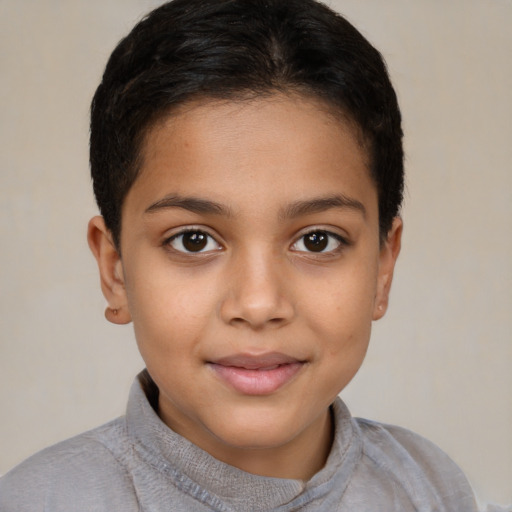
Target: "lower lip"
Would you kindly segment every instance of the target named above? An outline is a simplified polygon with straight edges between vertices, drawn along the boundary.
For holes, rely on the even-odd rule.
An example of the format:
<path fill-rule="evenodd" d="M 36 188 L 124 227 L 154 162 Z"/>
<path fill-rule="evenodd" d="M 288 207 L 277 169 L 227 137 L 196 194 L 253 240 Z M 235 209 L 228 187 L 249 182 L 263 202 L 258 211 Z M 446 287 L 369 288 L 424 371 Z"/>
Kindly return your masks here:
<path fill-rule="evenodd" d="M 294 378 L 297 373 L 302 369 L 305 363 L 298 362 L 280 365 L 276 368 L 267 370 L 254 370 L 237 367 L 214 364 L 209 364 L 220 378 L 241 394 L 250 395 L 267 395 L 275 392 Z"/>

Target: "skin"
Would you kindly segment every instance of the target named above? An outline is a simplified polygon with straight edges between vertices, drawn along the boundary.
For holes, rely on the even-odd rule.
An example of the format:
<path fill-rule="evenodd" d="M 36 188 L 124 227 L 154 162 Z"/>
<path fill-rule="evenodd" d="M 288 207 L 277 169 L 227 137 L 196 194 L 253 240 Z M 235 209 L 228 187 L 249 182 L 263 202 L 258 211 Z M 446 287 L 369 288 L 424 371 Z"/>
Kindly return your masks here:
<path fill-rule="evenodd" d="M 195 102 L 152 128 L 147 136 L 140 175 L 128 193 L 122 210 L 121 258 L 101 217 L 92 218 L 87 239 L 99 265 L 103 292 L 108 302 L 107 318 L 116 323 L 133 322 L 138 345 L 149 372 L 160 390 L 159 415 L 168 426 L 222 461 L 254 474 L 307 480 L 324 466 L 332 441 L 332 424 L 328 407 L 357 372 L 366 354 L 372 322 L 385 314 L 394 266 L 399 252 L 402 224 L 397 217 L 384 243 L 379 241 L 377 192 L 368 172 L 367 156 L 351 125 L 331 117 L 320 103 L 303 97 L 276 95 L 269 98 L 238 102 Z M 258 355 L 277 352 L 301 362 L 299 370 L 274 392 L 249 395 L 234 388 L 219 376 L 210 363 L 235 354 Z M 187 252 L 180 234 L 184 228 L 207 234 L 207 244 L 201 252 Z M 304 234 L 323 232 L 329 243 L 322 252 L 313 251 Z"/>

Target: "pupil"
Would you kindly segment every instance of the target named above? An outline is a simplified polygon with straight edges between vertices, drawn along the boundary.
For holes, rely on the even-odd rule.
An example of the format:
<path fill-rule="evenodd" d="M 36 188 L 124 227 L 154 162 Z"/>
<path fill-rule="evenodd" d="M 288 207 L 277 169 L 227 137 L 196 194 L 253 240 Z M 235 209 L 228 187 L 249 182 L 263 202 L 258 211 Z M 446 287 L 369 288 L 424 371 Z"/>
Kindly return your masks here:
<path fill-rule="evenodd" d="M 321 252 L 327 247 L 328 243 L 328 236 L 323 232 L 316 232 L 305 235 L 304 243 L 307 249 L 314 252 Z"/>
<path fill-rule="evenodd" d="M 207 235 L 203 233 L 197 232 L 192 232 L 190 233 L 185 233 L 183 236 L 183 245 L 188 251 L 193 252 L 197 252 L 201 250 L 206 246 L 207 242 Z"/>

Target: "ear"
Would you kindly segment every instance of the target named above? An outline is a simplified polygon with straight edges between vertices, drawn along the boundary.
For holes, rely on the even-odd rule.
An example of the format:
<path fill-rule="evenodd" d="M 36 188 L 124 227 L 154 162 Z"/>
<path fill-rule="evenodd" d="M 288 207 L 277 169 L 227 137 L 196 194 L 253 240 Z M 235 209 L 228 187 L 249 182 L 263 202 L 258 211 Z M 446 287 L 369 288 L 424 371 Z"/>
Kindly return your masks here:
<path fill-rule="evenodd" d="M 388 234 L 386 239 L 381 246 L 379 257 L 379 268 L 377 280 L 377 288 L 374 305 L 373 320 L 377 320 L 383 317 L 388 307 L 389 296 L 393 275 L 395 264 L 399 254 L 401 246 L 401 240 L 403 225 L 401 218 L 396 217 Z"/>
<path fill-rule="evenodd" d="M 96 259 L 99 268 L 102 292 L 108 303 L 105 313 L 106 318 L 111 322 L 117 324 L 127 324 L 132 320 L 127 306 L 127 302 L 122 263 L 119 253 L 113 242 L 111 233 L 106 226 L 103 217 L 97 216 L 91 219 L 88 225 L 88 243 L 91 250 Z"/>

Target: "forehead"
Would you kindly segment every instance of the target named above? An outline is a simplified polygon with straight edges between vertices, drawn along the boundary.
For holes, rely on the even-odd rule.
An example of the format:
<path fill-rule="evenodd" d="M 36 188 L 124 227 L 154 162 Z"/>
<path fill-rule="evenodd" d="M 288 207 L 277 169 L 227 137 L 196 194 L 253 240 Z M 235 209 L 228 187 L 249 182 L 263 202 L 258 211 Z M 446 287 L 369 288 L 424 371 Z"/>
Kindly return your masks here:
<path fill-rule="evenodd" d="M 231 99 L 218 99 L 207 96 L 189 100 L 177 105 L 162 115 L 147 129 L 141 145 L 141 156 L 147 158 L 158 143 L 158 138 L 166 132 L 169 136 L 173 130 L 178 137 L 184 125 L 189 130 L 187 134 L 201 136 L 212 127 L 223 129 L 226 134 L 230 130 L 243 136 L 243 126 L 251 129 L 258 125 L 268 131 L 277 118 L 283 121 L 287 119 L 305 120 L 312 129 L 322 127 L 322 131 L 328 132 L 332 135 L 350 136 L 359 147 L 358 152 L 366 158 L 370 165 L 370 152 L 364 135 L 360 127 L 342 107 L 324 100 L 310 93 L 276 92 L 253 97 L 244 95 Z M 286 127 L 288 142 L 300 135 L 300 129 L 307 138 L 308 132 L 302 124 L 294 129 L 284 123 L 278 127 L 280 131 Z"/>
<path fill-rule="evenodd" d="M 167 194 L 178 194 L 204 196 L 226 204 L 235 205 L 237 198 L 258 196 L 268 209 L 273 198 L 278 202 L 306 199 L 312 195 L 329 195 L 334 185 L 339 193 L 357 195 L 371 203 L 368 208 L 376 207 L 376 190 L 368 170 L 368 154 L 359 136 L 359 132 L 350 120 L 334 112 L 323 102 L 299 96 L 277 94 L 269 97 L 237 101 L 198 101 L 185 104 L 154 125 L 147 133 L 143 146 L 140 173 L 125 201 L 138 209 L 147 208 L 149 202 Z"/>

